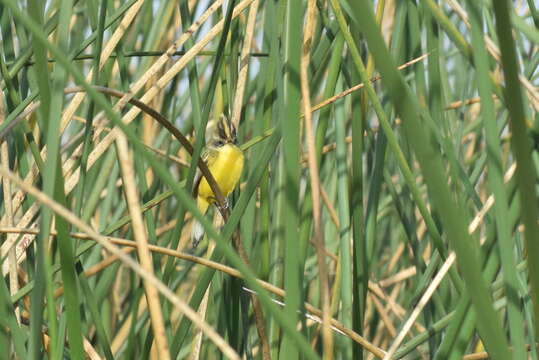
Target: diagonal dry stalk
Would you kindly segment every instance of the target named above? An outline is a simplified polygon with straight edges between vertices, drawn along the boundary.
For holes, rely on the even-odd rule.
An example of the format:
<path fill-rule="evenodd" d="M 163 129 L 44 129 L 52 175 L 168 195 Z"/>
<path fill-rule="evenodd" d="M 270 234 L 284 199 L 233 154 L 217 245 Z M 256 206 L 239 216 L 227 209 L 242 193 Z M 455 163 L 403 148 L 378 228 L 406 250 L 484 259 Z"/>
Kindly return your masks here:
<path fill-rule="evenodd" d="M 256 20 L 259 4 L 259 0 L 254 0 L 250 7 L 245 33 L 244 41 L 240 57 L 240 66 L 235 94 L 234 95 L 234 100 L 231 120 L 236 129 L 238 129 L 243 105 L 246 85 L 249 72 L 250 52 L 252 47 L 255 30 Z"/>
<path fill-rule="evenodd" d="M 524 75 L 520 74 L 518 79 L 526 90 L 530 101 L 533 105 L 536 110 L 539 110 L 539 91 Z M 498 47 L 494 41 L 487 35 L 485 35 L 484 38 L 486 46 L 488 51 L 495 60 L 501 67 L 501 58 L 500 51 Z M 455 11 L 469 29 L 471 26 L 469 22 L 468 16 L 466 12 L 459 3 L 454 0 L 445 0 L 451 8 Z"/>
<path fill-rule="evenodd" d="M 214 38 L 222 31 L 224 23 L 222 19 L 198 42 L 183 56 L 171 66 L 163 76 L 153 85 L 149 89 L 140 100 L 147 104 L 163 89 L 167 86 L 178 73 Z M 82 151 L 82 144 L 72 153 L 72 155 L 63 166 L 63 170 L 64 174 L 73 173 L 66 179 L 65 186 L 66 194 L 69 194 L 75 187 L 78 182 L 80 174 L 80 169 L 76 166 L 76 162 L 72 159 L 81 155 Z M 120 130 L 115 128 L 104 137 L 99 143 L 95 145 L 88 158 L 88 169 L 90 169 L 95 163 L 108 149 L 114 141 Z M 33 204 L 19 221 L 17 226 L 23 227 L 27 227 L 36 215 L 39 209 L 37 205 Z M 17 211 L 25 197 L 25 193 L 20 191 L 15 194 L 13 201 L 14 211 Z M 253 0 L 244 0 L 234 8 L 233 18 L 237 17 Z M 126 123 L 130 122 L 141 112 L 137 108 L 133 108 L 121 119 Z M 67 119 L 67 115 L 72 116 L 82 101 L 80 97 L 80 103 L 76 104 L 74 101 L 69 105 L 64 113 L 64 118 Z M 37 166 L 34 165 L 31 170 L 25 181 L 32 183 L 36 181 L 38 173 Z M 202 23 L 196 22 L 190 27 L 186 33 L 190 36 Z M 13 243 L 8 244 L 3 244 L 1 254 L 13 245 Z M 133 7 L 124 18 L 129 19 L 135 11 Z M 101 132 L 97 131 L 94 135 L 93 140 L 99 139 Z M 22 254 L 25 249 L 18 249 L 16 254 Z M 45 157 L 47 149 L 43 149 L 41 156 Z M 166 53 L 162 58 L 165 59 L 171 59 Z M 126 100 L 131 95 L 127 95 L 124 100 L 120 100 L 119 104 Z M 189 37 L 182 37 L 182 43 L 186 41 Z M 138 91 L 136 88 L 132 88 L 131 92 Z M 139 81 L 138 85 L 142 87 L 143 83 Z M 158 69 L 155 68 L 151 70 L 155 73 Z M 125 32 L 127 26 L 122 24 Z M 67 126 L 66 122 L 62 130 Z M 115 107 L 115 111 L 120 109 Z M 215 11 L 214 7 L 210 8 Z"/>
<path fill-rule="evenodd" d="M 124 134 L 120 134 L 116 139 L 118 154 L 122 176 L 126 200 L 132 224 L 134 237 L 137 243 L 137 251 L 141 267 L 149 274 L 155 277 L 151 253 L 148 246 L 147 231 L 145 227 L 139 202 L 139 196 L 135 182 L 135 172 L 133 168 L 133 156 L 129 152 L 127 139 Z M 150 314 L 150 318 L 158 354 L 160 359 L 169 360 L 170 356 L 164 321 L 158 291 L 152 281 L 143 281 L 147 301 Z"/>
<path fill-rule="evenodd" d="M 118 27 L 104 47 L 100 59 L 100 69 L 102 68 L 122 38 L 137 14 L 140 10 L 144 2 L 143 0 L 139 0 L 133 4 L 123 17 Z M 61 122 L 61 132 L 64 131 L 69 121 L 84 99 L 84 94 L 79 94 L 79 96 L 74 98 L 71 103 L 64 112 Z M 23 191 L 18 191 L 13 198 L 13 211 L 16 212 L 22 203 L 25 195 Z M 33 205 L 28 211 L 20 222 L 20 226 L 26 226 L 32 217 L 34 217 L 37 210 Z M 38 172 L 37 166 L 33 165 L 29 173 L 25 179 L 25 181 L 33 183 L 37 180 Z M 65 173 L 74 166 L 73 161 L 68 161 L 63 167 Z M 41 157 L 45 158 L 47 153 L 45 147 L 41 152 Z M 92 80 L 92 71 L 87 76 L 87 81 Z"/>
<path fill-rule="evenodd" d="M 105 237 L 101 235 L 90 226 L 85 223 L 68 209 L 50 198 L 45 194 L 30 184 L 25 182 L 9 170 L 5 165 L 0 165 L 0 174 L 3 178 L 7 178 L 20 188 L 31 196 L 38 202 L 48 207 L 56 214 L 62 217 L 73 226 L 82 230 L 94 240 L 120 259 L 122 263 L 131 269 L 144 280 L 152 283 L 159 291 L 163 295 L 175 306 L 179 308 L 191 321 L 205 333 L 224 354 L 232 359 L 240 359 L 239 355 L 233 350 L 227 342 L 192 309 L 160 280 L 152 274 L 148 273 L 137 263 L 130 257 Z"/>
<path fill-rule="evenodd" d="M 145 1 L 141 0 L 133 4 L 123 17 L 118 27 L 104 47 L 100 59 L 100 69 L 110 56 L 132 22 Z M 84 95 L 80 94 L 78 98 L 74 98 L 72 102 L 66 109 L 63 117 L 61 121 L 61 132 L 63 132 L 69 121 L 82 102 Z M 18 226 L 26 227 L 38 211 L 38 207 L 34 204 L 19 221 Z M 13 211 L 16 212 L 23 202 L 25 195 L 24 191 L 18 191 L 13 198 Z M 38 174 L 38 167 L 34 164 L 24 181 L 32 183 L 36 181 Z M 16 239 L 13 239 L 7 243 L 2 244 L 0 255 L 2 256 L 14 243 Z M 75 166 L 73 161 L 68 160 L 63 167 L 64 172 L 67 172 Z M 46 148 L 43 148 L 40 155 L 44 159 L 47 153 Z M 92 78 L 91 71 L 86 78 L 89 82 Z M 83 150 L 81 145 L 80 150 Z"/>
<path fill-rule="evenodd" d="M 149 249 L 153 252 L 182 259 L 188 261 L 217 270 L 231 276 L 242 279 L 243 275 L 237 270 L 229 266 L 218 263 L 203 257 L 196 256 L 183 252 L 165 247 L 154 245 L 149 245 Z M 373 354 L 378 358 L 382 358 L 385 352 L 370 342 L 364 337 L 343 325 L 340 321 L 332 317 L 331 320 L 331 327 L 345 335 L 365 348 L 365 350 Z M 92 267 L 87 269 L 83 274 L 87 277 L 95 276 L 108 266 L 119 260 L 118 254 L 113 254 Z M 126 254 L 138 247 L 138 244 L 134 241 L 116 237 L 106 236 L 105 238 L 113 244 L 127 247 L 122 249 Z M 117 333 L 118 340 L 113 341 L 112 345 L 113 353 L 116 353 L 126 335 L 130 330 L 131 324 L 130 319 L 123 324 L 121 328 Z M 286 294 L 284 290 L 268 282 L 258 279 L 258 283 L 266 290 L 282 298 L 286 298 Z M 27 229 L 12 227 L 0 227 L 0 233 L 29 234 L 36 234 L 40 231 L 37 229 Z M 382 293 L 380 288 L 375 284 L 370 284 L 370 291 L 381 299 L 385 300 L 389 304 L 396 304 L 394 299 L 389 298 Z M 321 319 L 323 312 L 309 303 L 304 303 L 305 308 L 308 312 Z M 69 233 L 71 237 L 84 240 L 95 240 L 91 236 L 85 233 L 78 232 L 76 233 Z M 146 309 L 146 301 L 139 306 L 139 315 L 143 313 Z M 63 288 L 61 287 L 55 291 L 55 296 L 60 296 L 63 292 Z M 51 236 L 57 236 L 56 232 L 52 229 Z M 403 314 L 404 310 L 400 308 Z M 422 327 L 420 330 L 425 331 Z"/>
<path fill-rule="evenodd" d="M 412 326 L 416 324 L 416 321 L 422 311 L 449 270 L 456 260 L 455 252 L 451 252 L 423 294 L 417 305 L 413 310 L 389 349 L 384 358 L 384 360 L 389 360 L 395 353 Z M 474 233 L 482 222 L 486 214 L 492 207 L 495 200 L 493 195 L 490 195 L 483 206 L 470 223 L 468 227 L 468 231 L 470 234 Z M 508 182 L 514 174 L 516 168 L 516 164 L 513 164 L 506 173 L 503 181 Z M 482 238 L 479 242 L 483 243 L 486 238 Z"/>
<path fill-rule="evenodd" d="M 200 359 L 202 345 L 203 333 L 199 330 L 195 335 L 192 342 L 192 352 L 189 360 L 196 360 Z M 198 312 L 201 317 L 205 317 L 207 310 L 209 297 L 211 289 L 211 284 L 207 289 L 199 307 Z"/>
<path fill-rule="evenodd" d="M 312 107 L 311 111 L 314 112 L 319 110 L 326 106 L 327 106 L 348 95 L 365 87 L 365 83 L 360 83 L 342 92 L 331 97 L 326 99 Z M 405 69 L 413 65 L 426 59 L 429 55 L 429 53 L 426 53 L 399 66 L 398 69 L 401 70 Z M 371 78 L 369 81 L 373 83 L 382 79 L 380 75 L 378 75 Z"/>
<path fill-rule="evenodd" d="M 108 60 L 120 41 L 124 38 L 125 33 L 144 4 L 144 0 L 140 0 L 135 3 L 126 13 L 118 27 L 104 47 L 100 56 L 99 68 L 98 71 L 100 71 Z M 82 93 L 75 96 L 67 107 L 62 116 L 60 130 L 63 132 L 74 114 L 82 103 L 86 95 Z M 91 69 L 85 80 L 90 81 L 93 77 L 93 72 L 96 69 Z"/>
<path fill-rule="evenodd" d="M 412 312 L 394 341 L 384 357 L 383 360 L 389 360 L 395 353 L 400 345 L 420 314 L 443 279 L 456 259 L 455 253 L 453 251 L 448 257 L 428 287 L 423 294 L 417 305 Z"/>
<path fill-rule="evenodd" d="M 147 114 L 151 116 L 169 131 L 186 149 L 190 154 L 194 151 L 188 139 L 162 115 L 150 107 L 135 98 L 132 97 L 127 101 L 139 108 Z M 26 248 L 32 243 L 33 236 L 26 241 L 16 244 L 16 238 L 12 237 L 2 244 L 1 249 L 1 253 L 7 253 L 15 244 L 15 255 L 18 263 L 22 262 L 25 258 L 26 254 Z M 224 204 L 225 200 L 221 192 L 207 166 L 203 161 L 199 159 L 198 166 L 204 176 L 205 176 L 217 199 L 220 204 Z M 16 226 L 25 227 L 25 222 L 31 220 L 38 208 L 38 204 L 33 204 Z M 120 98 L 126 95 L 119 91 L 103 87 L 95 86 L 95 89 L 105 94 Z M 66 93 L 79 93 L 85 91 L 80 87 L 64 89 Z M 7 274 L 7 262 L 3 268 L 3 272 Z M 38 101 L 32 109 L 35 110 L 40 106 Z M 223 212 L 223 217 L 226 218 L 226 212 Z"/>
<path fill-rule="evenodd" d="M 3 225 L 12 226 L 14 225 L 12 198 L 11 183 L 9 179 L 2 178 L 3 198 L 5 209 L 5 216 L 2 222 Z M 11 248 L 8 253 L 8 257 L 6 265 L 9 269 L 9 288 L 11 296 L 19 290 L 19 286 L 17 270 L 17 260 L 15 248 Z M 9 151 L 7 142 L 2 142 L 0 149 L 0 163 L 5 164 L 9 164 Z M 0 124 L 3 124 L 5 120 L 4 101 L 4 95 L 2 91 L 0 91 Z M 16 237 L 12 235 L 7 235 L 7 241 L 13 242 L 16 241 Z M 15 311 L 16 318 L 20 323 L 20 311 L 17 307 Z"/>

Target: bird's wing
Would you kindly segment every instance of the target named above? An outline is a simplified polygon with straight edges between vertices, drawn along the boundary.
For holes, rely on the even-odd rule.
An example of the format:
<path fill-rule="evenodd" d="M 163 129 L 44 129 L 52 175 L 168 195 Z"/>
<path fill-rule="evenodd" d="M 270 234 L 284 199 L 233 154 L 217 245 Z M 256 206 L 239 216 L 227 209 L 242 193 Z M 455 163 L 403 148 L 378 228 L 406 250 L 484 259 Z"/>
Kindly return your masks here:
<path fill-rule="evenodd" d="M 192 190 L 192 196 L 195 198 L 199 197 L 198 196 L 198 190 L 200 182 L 202 178 L 202 174 L 199 168 L 197 167 L 196 173 L 194 179 Z"/>
<path fill-rule="evenodd" d="M 210 148 L 206 148 L 201 155 L 201 159 L 206 163 L 208 167 L 212 167 L 211 166 L 215 160 L 217 155 L 215 150 Z M 200 183 L 200 182 L 203 178 L 202 173 L 198 167 L 197 168 L 193 184 L 192 192 L 193 198 L 197 198 L 198 194 L 198 190 Z"/>

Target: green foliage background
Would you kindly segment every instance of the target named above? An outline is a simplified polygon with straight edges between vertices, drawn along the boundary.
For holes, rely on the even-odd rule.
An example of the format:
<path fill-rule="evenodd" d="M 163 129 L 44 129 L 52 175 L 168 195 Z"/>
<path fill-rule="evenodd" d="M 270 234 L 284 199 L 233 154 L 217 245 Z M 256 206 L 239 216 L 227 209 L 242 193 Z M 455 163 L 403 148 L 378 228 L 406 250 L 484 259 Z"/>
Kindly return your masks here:
<path fill-rule="evenodd" d="M 165 359 L 169 358 L 390 359 L 537 359 L 536 319 L 539 315 L 539 240 L 536 183 L 539 93 L 536 87 L 539 61 L 539 14 L 534 1 L 336 0 L 151 1 L 131 0 L 0 1 L 1 52 L 0 133 L 1 219 L 0 358 L 37 359 Z M 206 129 L 222 111 L 234 121 L 247 160 L 240 185 L 228 202 L 229 213 L 223 226 L 197 210 L 190 191 Z M 134 96 L 169 120 L 194 143 L 192 155 L 151 114 L 125 102 Z M 196 250 L 191 248 L 189 237 L 193 216 L 203 222 L 208 237 Z M 118 90 L 122 101 L 96 85 Z"/>

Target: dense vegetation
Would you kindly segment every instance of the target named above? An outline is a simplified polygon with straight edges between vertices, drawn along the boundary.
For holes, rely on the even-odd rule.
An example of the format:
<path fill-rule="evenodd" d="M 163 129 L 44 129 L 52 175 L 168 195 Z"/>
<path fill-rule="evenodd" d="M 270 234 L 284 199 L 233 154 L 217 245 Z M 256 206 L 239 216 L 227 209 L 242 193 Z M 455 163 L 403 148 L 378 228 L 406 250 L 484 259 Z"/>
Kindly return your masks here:
<path fill-rule="evenodd" d="M 315 359 L 480 359 L 537 359 L 537 318 L 539 314 L 539 237 L 536 187 L 539 93 L 536 87 L 539 61 L 539 14 L 534 1 L 414 0 L 181 0 L 177 1 L 107 0 L 18 1 L 0 0 L 0 141 L 1 215 L 0 359 L 163 359 L 176 358 Z M 215 121 L 223 113 L 235 124 L 246 161 L 240 184 L 227 202 L 217 193 L 217 205 L 204 217 L 197 208 L 191 190 L 199 159 Z M 207 238 L 194 250 L 189 236 L 195 217 L 205 226 Z"/>

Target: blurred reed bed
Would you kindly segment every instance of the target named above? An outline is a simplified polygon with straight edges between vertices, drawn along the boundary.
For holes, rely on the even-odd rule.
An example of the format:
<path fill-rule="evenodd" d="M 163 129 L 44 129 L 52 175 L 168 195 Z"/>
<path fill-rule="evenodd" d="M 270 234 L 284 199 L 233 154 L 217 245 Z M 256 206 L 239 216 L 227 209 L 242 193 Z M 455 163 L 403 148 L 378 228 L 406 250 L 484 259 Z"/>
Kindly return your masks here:
<path fill-rule="evenodd" d="M 28 2 L 0 0 L 1 51 L 0 132 L 1 221 L 0 358 L 37 359 L 301 359 L 537 359 L 535 321 L 539 315 L 539 242 L 536 184 L 539 94 L 537 87 L 539 16 L 534 1 L 269 0 L 77 1 Z M 216 207 L 205 217 L 198 211 L 191 190 L 199 158 L 216 119 L 223 112 L 236 127 L 246 161 L 240 184 L 220 213 Z M 189 237 L 194 218 L 200 220 L 208 237 L 194 250 Z"/>

